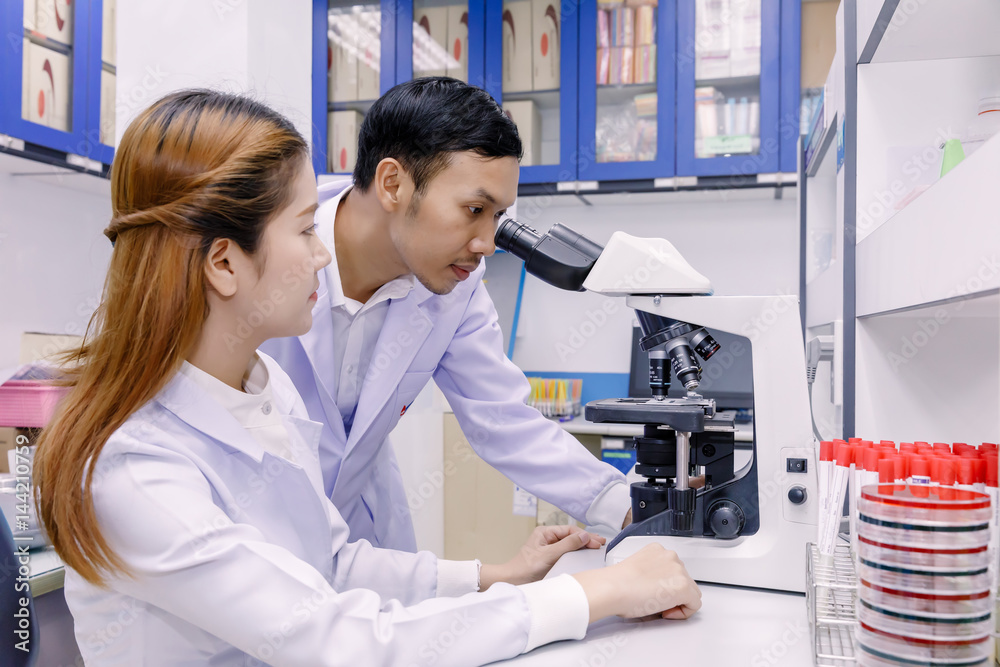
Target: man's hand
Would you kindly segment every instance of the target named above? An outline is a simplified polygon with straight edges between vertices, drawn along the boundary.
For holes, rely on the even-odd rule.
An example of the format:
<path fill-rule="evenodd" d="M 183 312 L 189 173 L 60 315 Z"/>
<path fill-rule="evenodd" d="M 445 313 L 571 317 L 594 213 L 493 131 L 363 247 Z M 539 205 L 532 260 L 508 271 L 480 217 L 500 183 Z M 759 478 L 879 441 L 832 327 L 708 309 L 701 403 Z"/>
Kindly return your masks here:
<path fill-rule="evenodd" d="M 606 542 L 605 538 L 590 534 L 576 526 L 537 526 L 514 558 L 502 565 L 482 565 L 479 590 L 487 590 L 493 583 L 502 582 L 517 584 L 529 583 L 542 579 L 563 554 L 583 548 L 598 549 Z"/>

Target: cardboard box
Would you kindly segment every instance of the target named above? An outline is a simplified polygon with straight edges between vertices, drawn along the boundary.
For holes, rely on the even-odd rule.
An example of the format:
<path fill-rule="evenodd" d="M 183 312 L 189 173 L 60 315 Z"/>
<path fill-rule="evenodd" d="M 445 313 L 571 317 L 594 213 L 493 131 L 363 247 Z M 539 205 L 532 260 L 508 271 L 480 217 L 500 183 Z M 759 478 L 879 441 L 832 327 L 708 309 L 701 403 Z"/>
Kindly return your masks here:
<path fill-rule="evenodd" d="M 354 101 L 358 99 L 358 81 L 359 69 L 357 55 L 357 21 L 351 14 L 330 14 L 329 20 L 328 45 L 328 98 L 331 102 Z"/>
<path fill-rule="evenodd" d="M 560 88 L 560 25 L 561 21 L 559 0 L 532 0 L 533 20 L 533 50 L 532 54 L 533 68 L 533 90 L 548 90 Z"/>
<path fill-rule="evenodd" d="M 450 50 L 447 71 L 448 76 L 468 82 L 468 13 L 466 5 L 454 5 L 448 7 L 447 45 Z"/>
<path fill-rule="evenodd" d="M 31 30 L 36 30 L 36 19 L 37 15 L 36 0 L 24 0 L 23 5 L 23 22 L 24 28 Z"/>
<path fill-rule="evenodd" d="M 99 137 L 100 143 L 107 145 L 114 145 L 116 124 L 115 113 L 116 75 L 106 71 L 102 70 L 101 75 L 101 91 Z"/>
<path fill-rule="evenodd" d="M 27 364 L 45 360 L 54 363 L 57 355 L 70 350 L 79 349 L 83 342 L 83 337 L 66 334 L 52 334 L 33 332 L 24 332 L 21 336 L 18 364 Z"/>
<path fill-rule="evenodd" d="M 0 427 L 0 473 L 10 473 L 10 468 L 8 458 L 8 452 L 14 449 L 17 444 L 18 429 L 11 427 Z"/>
<path fill-rule="evenodd" d="M 414 10 L 413 29 L 413 67 L 414 77 L 431 76 L 445 76 L 447 72 L 449 56 L 447 47 L 448 13 L 448 7 L 427 7 Z"/>
<path fill-rule="evenodd" d="M 648 46 L 656 44 L 656 6 L 645 5 L 635 8 L 635 46 Z"/>
<path fill-rule="evenodd" d="M 357 156 L 357 144 L 360 127 L 363 119 L 361 114 L 356 111 L 349 110 L 343 111 L 330 112 L 328 126 L 328 163 L 330 171 L 334 173 L 348 173 L 353 172 Z"/>
<path fill-rule="evenodd" d="M 68 56 L 30 42 L 24 38 L 23 45 L 23 67 L 22 118 L 66 132 L 70 131 L 71 108 L 70 61 Z"/>
<path fill-rule="evenodd" d="M 504 4 L 502 16 L 502 92 L 528 91 L 533 89 L 532 44 L 532 3 L 528 0 L 520 0 L 515 2 L 508 2 Z"/>
<path fill-rule="evenodd" d="M 529 166 L 541 164 L 541 117 L 536 105 L 533 101 L 529 100 L 505 102 L 503 106 L 504 111 L 518 127 L 518 132 L 522 142 L 524 152 L 521 163 L 522 166 Z"/>
<path fill-rule="evenodd" d="M 102 33 L 102 61 L 112 65 L 116 65 L 116 55 L 117 47 L 116 34 L 117 16 L 116 0 L 103 0 Z"/>
<path fill-rule="evenodd" d="M 43 35 L 61 43 L 69 45 L 73 45 L 73 29 L 74 21 L 73 12 L 74 4 L 69 0 L 34 0 L 35 10 L 35 30 Z"/>
<path fill-rule="evenodd" d="M 634 83 L 652 83 L 656 82 L 656 45 L 648 45 L 636 47 L 635 52 L 634 77 Z"/>
<path fill-rule="evenodd" d="M 373 11 L 361 11 L 360 16 L 360 24 L 361 28 L 357 33 L 358 55 L 358 88 L 357 97 L 361 100 L 376 100 L 381 94 L 380 77 L 381 53 L 381 18 L 380 13 L 377 9 Z"/>
<path fill-rule="evenodd" d="M 454 560 L 469 560 L 477 558 L 484 562 L 502 563 L 514 556 L 537 525 L 537 516 L 521 516 L 514 513 L 514 484 L 502 474 L 484 461 L 473 451 L 453 414 L 444 413 L 444 558 Z"/>

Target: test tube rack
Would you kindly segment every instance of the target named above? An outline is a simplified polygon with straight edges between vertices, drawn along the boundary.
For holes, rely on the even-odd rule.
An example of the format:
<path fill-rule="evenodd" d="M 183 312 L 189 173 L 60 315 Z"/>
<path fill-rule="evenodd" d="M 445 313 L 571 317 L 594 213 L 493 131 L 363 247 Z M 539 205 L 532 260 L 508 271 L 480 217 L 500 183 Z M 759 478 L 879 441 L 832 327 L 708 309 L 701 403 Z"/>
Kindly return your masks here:
<path fill-rule="evenodd" d="M 854 667 L 856 663 L 856 648 L 854 642 L 854 631 L 857 624 L 856 607 L 858 583 L 849 545 L 845 544 L 836 546 L 832 557 L 823 557 L 815 543 L 807 543 L 806 548 L 806 601 L 813 652 L 813 659 L 815 667 Z"/>

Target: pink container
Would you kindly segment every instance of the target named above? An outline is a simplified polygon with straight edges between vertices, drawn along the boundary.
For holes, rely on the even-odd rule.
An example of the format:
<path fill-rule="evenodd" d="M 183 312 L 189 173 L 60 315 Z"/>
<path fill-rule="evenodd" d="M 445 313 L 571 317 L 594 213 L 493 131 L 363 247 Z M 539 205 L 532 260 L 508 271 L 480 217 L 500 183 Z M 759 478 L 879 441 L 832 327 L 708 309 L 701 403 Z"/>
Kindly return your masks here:
<path fill-rule="evenodd" d="M 68 387 L 55 386 L 38 380 L 10 380 L 0 386 L 0 427 L 42 428 L 46 426 L 57 408 L 59 402 L 69 391 Z"/>

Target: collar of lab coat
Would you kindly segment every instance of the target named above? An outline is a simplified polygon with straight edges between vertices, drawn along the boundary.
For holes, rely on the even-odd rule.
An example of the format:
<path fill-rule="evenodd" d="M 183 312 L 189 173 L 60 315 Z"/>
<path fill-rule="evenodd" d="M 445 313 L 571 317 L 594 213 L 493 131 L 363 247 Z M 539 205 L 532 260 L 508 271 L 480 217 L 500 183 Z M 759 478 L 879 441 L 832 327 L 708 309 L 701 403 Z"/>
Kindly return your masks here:
<path fill-rule="evenodd" d="M 243 453 L 258 463 L 262 462 L 265 450 L 239 422 L 233 415 L 215 400 L 198 383 L 178 371 L 154 400 L 187 424 L 227 446 Z M 272 381 L 272 393 L 275 404 L 284 421 L 298 431 L 315 453 L 320 435 L 320 424 L 290 414 L 296 396 L 293 389 Z M 266 365 L 270 378 L 276 378 L 283 373 L 275 362 L 264 354 L 260 354 L 261 359 Z"/>
<path fill-rule="evenodd" d="M 384 324 L 373 354 L 373 359 L 399 345 L 396 340 L 402 331 L 407 333 L 410 343 L 397 352 L 394 348 L 389 356 L 394 361 L 388 368 L 378 372 L 378 378 L 373 378 L 374 365 L 370 366 L 362 388 L 354 423 L 349 438 L 345 434 L 341 417 L 325 379 L 330 374 L 338 372 L 334 367 L 332 307 L 344 303 L 339 273 L 334 260 L 321 274 L 317 301 L 313 309 L 313 327 L 301 339 L 315 371 L 316 382 L 323 388 L 322 400 L 328 421 L 336 434 L 346 440 L 345 455 L 358 443 L 389 399 L 433 327 L 431 319 L 421 307 L 433 294 L 417 281 L 407 295 L 401 298 L 391 299 Z M 319 190 L 320 207 L 316 215 L 317 233 L 333 254 L 333 238 L 334 220 L 340 200 L 352 186 L 340 183 L 335 193 L 333 185 L 324 185 Z"/>

